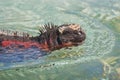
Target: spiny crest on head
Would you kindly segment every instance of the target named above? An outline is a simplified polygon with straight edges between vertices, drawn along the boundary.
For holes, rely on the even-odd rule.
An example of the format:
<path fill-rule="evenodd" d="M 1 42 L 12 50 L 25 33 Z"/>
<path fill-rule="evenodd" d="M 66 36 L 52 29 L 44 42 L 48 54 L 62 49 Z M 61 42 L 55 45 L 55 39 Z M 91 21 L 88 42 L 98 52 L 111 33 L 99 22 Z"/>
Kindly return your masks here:
<path fill-rule="evenodd" d="M 46 24 L 40 27 L 39 32 L 39 37 L 37 37 L 37 39 L 39 43 L 43 43 L 47 42 L 48 46 L 51 46 L 51 39 L 54 44 L 54 42 L 57 36 L 58 25 L 55 25 L 51 23 L 47 23 L 49 24 Z"/>
<path fill-rule="evenodd" d="M 58 28 L 58 25 L 54 25 L 53 23 L 48 23 L 46 24 L 42 26 L 41 26 L 39 30 L 40 34 L 42 34 L 46 32 L 48 33 L 52 30 L 56 30 L 54 29 Z"/>

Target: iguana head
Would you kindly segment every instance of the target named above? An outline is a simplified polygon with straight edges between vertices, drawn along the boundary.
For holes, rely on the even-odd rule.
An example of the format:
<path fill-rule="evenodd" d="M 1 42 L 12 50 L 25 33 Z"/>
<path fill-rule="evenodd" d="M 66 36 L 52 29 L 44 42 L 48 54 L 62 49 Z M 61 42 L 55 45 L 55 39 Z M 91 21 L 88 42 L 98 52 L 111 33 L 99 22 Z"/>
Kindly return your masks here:
<path fill-rule="evenodd" d="M 85 33 L 80 26 L 81 25 L 75 24 L 66 24 L 59 26 L 58 30 L 59 32 L 59 38 L 63 46 L 69 47 L 70 46 L 76 46 L 82 44 L 86 37 L 86 34 Z"/>
<path fill-rule="evenodd" d="M 45 44 L 49 50 L 55 50 L 67 47 L 73 46 L 77 46 L 82 44 L 86 37 L 86 36 L 85 32 L 81 29 L 80 25 L 76 24 L 64 24 L 59 26 L 51 24 L 46 24 L 48 25 L 44 25 L 43 29 L 39 31 L 41 32 L 37 39 L 40 43 L 41 44 Z"/>

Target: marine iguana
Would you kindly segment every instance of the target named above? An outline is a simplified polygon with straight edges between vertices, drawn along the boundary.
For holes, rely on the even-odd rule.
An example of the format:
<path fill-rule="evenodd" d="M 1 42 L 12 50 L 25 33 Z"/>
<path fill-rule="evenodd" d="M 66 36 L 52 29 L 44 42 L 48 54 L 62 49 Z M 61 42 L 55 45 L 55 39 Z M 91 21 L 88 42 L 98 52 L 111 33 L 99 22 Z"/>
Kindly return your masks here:
<path fill-rule="evenodd" d="M 86 39 L 86 35 L 84 31 L 81 28 L 79 24 L 67 24 L 59 25 L 55 25 L 51 23 L 47 23 L 49 24 L 45 24 L 44 26 L 40 27 L 39 31 L 39 35 L 38 36 L 30 37 L 29 34 L 25 33 L 24 32 L 22 36 L 20 36 L 19 37 L 18 32 L 13 31 L 13 35 L 9 35 L 9 31 L 8 34 L 4 34 L 4 32 L 1 32 L 0 35 L 0 47 L 3 47 L 8 48 L 12 50 L 14 48 L 18 48 L 23 49 L 25 48 L 36 47 L 44 51 L 52 51 L 57 50 L 59 49 L 68 47 L 81 45 L 85 40 Z"/>

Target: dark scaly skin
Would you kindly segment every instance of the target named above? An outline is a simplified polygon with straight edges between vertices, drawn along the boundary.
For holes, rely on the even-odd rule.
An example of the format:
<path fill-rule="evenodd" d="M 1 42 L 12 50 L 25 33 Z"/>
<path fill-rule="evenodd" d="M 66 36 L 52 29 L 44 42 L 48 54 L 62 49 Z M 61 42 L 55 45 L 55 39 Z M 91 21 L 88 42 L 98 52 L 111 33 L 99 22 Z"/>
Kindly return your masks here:
<path fill-rule="evenodd" d="M 76 46 L 81 45 L 84 41 L 86 37 L 85 33 L 78 24 L 65 24 L 58 26 L 59 25 L 49 24 L 50 23 L 46 24 L 42 27 L 41 28 L 39 31 L 40 31 L 39 35 L 34 37 L 29 37 L 29 34 L 25 34 L 22 36 L 17 36 L 17 32 L 14 32 L 14 35 L 10 36 L 11 35 L 0 34 L 0 46 L 3 47 L 11 47 L 9 46 L 14 45 L 14 47 L 21 48 L 28 48 L 33 46 L 41 49 L 44 51 L 52 51 L 67 47 Z"/>

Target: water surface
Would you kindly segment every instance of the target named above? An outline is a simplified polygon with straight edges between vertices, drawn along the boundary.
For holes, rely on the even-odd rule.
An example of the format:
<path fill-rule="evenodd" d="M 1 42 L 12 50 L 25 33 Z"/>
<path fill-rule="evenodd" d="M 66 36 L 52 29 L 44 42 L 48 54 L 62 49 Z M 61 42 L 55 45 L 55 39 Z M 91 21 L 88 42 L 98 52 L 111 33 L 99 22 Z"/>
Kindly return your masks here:
<path fill-rule="evenodd" d="M 71 50 L 67 49 L 63 49 L 55 51 L 48 55 L 41 57 L 39 51 L 35 49 L 31 49 L 23 53 L 18 53 L 15 55 L 11 54 L 7 55 L 1 53 L 0 56 L 0 79 L 3 80 L 14 80 L 12 79 L 21 80 L 34 80 L 32 79 L 39 80 L 61 80 L 61 78 L 64 80 L 119 80 L 120 78 L 120 60 L 119 56 L 120 50 L 119 51 L 120 45 L 120 9 L 119 4 L 120 6 L 120 1 L 118 0 L 93 0 L 63 0 L 65 1 L 57 0 L 12 0 L 8 1 L 4 0 L 0 0 L 0 29 L 2 29 L 14 31 L 27 32 L 32 35 L 34 36 L 38 34 L 39 25 L 40 26 L 46 23 L 51 22 L 58 25 L 66 23 L 75 23 L 80 24 L 83 29 L 85 30 L 87 37 L 85 43 L 82 45 L 77 47 L 73 47 Z M 28 56 L 27 59 L 23 57 Z M 26 53 L 28 54 L 23 54 Z M 6 60 L 9 59 L 11 60 Z"/>

